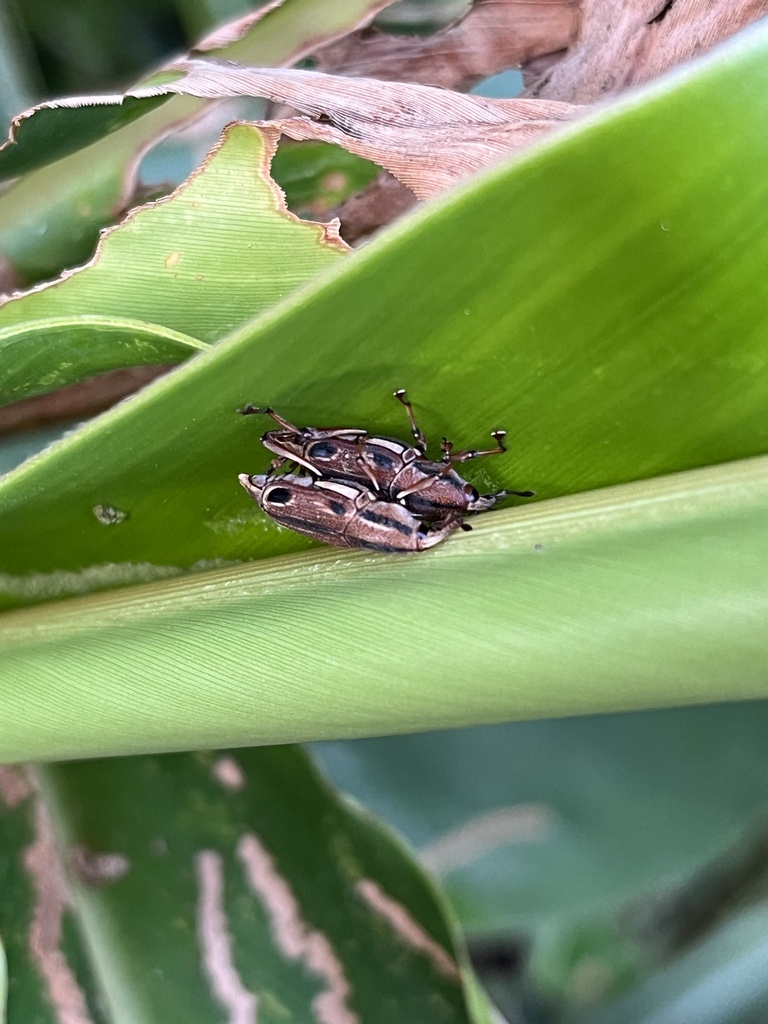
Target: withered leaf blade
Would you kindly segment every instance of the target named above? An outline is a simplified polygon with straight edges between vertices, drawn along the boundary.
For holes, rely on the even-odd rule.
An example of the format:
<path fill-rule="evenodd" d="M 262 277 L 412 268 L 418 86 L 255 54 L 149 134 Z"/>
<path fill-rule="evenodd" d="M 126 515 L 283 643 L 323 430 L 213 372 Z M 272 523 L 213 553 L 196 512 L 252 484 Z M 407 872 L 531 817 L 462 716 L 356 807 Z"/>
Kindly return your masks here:
<path fill-rule="evenodd" d="M 428 198 L 544 135 L 556 125 L 574 119 L 582 110 L 577 105 L 528 99 L 494 100 L 425 86 L 360 78 L 352 79 L 304 70 L 244 67 L 230 62 L 182 60 L 173 67 L 183 78 L 154 87 L 142 87 L 131 95 L 154 95 L 152 88 L 206 98 L 249 95 L 287 104 L 305 115 L 255 123 L 276 129 L 297 140 L 313 139 L 335 143 L 386 168 L 420 198 Z"/>
<path fill-rule="evenodd" d="M 650 80 L 678 65 L 701 55 L 768 13 L 768 0 L 635 0 L 630 4 L 622 0 L 584 0 L 577 40 L 560 61 L 548 70 L 529 90 L 531 96 L 553 100 L 586 104 Z"/>
<path fill-rule="evenodd" d="M 468 12 L 448 27 L 430 36 L 402 36 L 367 28 L 359 30 L 320 49 L 314 56 L 316 69 L 323 71 L 418 83 L 465 91 L 484 78 L 567 48 L 575 38 L 579 22 L 580 0 L 476 0 Z"/>

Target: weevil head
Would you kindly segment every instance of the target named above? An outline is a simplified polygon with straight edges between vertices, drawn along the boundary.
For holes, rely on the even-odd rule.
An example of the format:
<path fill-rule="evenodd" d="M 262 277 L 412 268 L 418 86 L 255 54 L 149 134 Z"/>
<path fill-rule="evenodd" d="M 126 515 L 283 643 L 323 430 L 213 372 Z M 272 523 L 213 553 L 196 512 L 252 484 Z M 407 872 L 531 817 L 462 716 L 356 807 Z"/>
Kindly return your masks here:
<path fill-rule="evenodd" d="M 350 452 L 355 453 L 354 444 L 358 439 L 366 436 L 366 431 L 358 429 L 314 428 L 310 427 L 295 431 L 281 430 L 270 431 L 263 435 L 262 442 L 267 449 L 316 473 L 337 467 L 337 463 L 341 462 L 348 458 Z"/>
<path fill-rule="evenodd" d="M 536 496 L 534 491 L 520 491 L 502 490 L 490 494 L 480 495 L 474 490 L 474 496 L 468 501 L 467 512 L 478 512 L 487 510 L 493 507 L 498 503 L 509 497 L 515 497 L 528 498 Z"/>
<path fill-rule="evenodd" d="M 244 473 L 239 475 L 238 479 L 241 485 L 246 491 L 257 503 L 261 504 L 261 499 L 268 480 L 267 475 L 249 475 Z"/>
<path fill-rule="evenodd" d="M 507 496 L 505 491 L 500 491 L 492 494 L 480 495 L 476 488 L 468 484 L 465 488 L 465 493 L 467 502 L 466 507 L 466 512 L 479 512 L 487 510 L 491 508 L 498 502 Z"/>
<path fill-rule="evenodd" d="M 266 448 L 278 455 L 286 457 L 294 461 L 299 461 L 307 442 L 307 438 L 302 431 L 275 430 L 266 432 L 262 437 L 262 442 Z"/>

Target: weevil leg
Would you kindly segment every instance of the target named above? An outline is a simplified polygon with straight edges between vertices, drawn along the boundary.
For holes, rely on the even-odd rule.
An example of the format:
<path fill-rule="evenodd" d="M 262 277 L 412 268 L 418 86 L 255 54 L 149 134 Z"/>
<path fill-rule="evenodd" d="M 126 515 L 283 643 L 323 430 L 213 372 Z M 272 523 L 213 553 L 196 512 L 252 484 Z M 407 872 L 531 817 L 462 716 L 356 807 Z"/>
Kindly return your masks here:
<path fill-rule="evenodd" d="M 454 446 L 453 447 L 453 442 L 449 441 L 445 436 L 441 440 L 442 461 L 446 463 L 450 461 L 450 455 Z"/>
<path fill-rule="evenodd" d="M 406 393 L 404 389 L 399 389 L 394 392 L 394 396 L 405 406 L 407 412 L 412 434 L 422 452 L 426 452 L 427 444 L 426 437 L 417 425 L 415 420 L 411 402 L 407 398 Z"/>
<path fill-rule="evenodd" d="M 254 407 L 251 403 L 247 403 L 243 408 L 236 410 L 241 415 L 267 415 L 284 428 L 294 433 L 299 433 L 299 428 L 289 422 L 279 415 L 270 407 Z"/>
<path fill-rule="evenodd" d="M 471 530 L 472 528 L 466 524 L 458 513 L 452 512 L 441 519 L 429 523 L 425 521 L 420 528 L 417 545 L 417 550 L 424 550 L 436 545 L 445 539 L 456 529 Z"/>
<path fill-rule="evenodd" d="M 444 460 L 451 464 L 464 462 L 478 457 L 505 453 L 507 449 L 504 444 L 504 439 L 506 435 L 506 431 L 502 430 L 491 431 L 491 435 L 497 442 L 497 448 L 486 450 L 467 450 L 454 452 L 449 449 L 444 455 Z"/>
<path fill-rule="evenodd" d="M 439 472 L 434 473 L 424 477 L 412 486 L 397 493 L 396 500 L 401 502 L 403 498 L 430 488 L 436 479 L 446 475 L 452 470 L 451 464 L 447 463 L 440 468 Z"/>

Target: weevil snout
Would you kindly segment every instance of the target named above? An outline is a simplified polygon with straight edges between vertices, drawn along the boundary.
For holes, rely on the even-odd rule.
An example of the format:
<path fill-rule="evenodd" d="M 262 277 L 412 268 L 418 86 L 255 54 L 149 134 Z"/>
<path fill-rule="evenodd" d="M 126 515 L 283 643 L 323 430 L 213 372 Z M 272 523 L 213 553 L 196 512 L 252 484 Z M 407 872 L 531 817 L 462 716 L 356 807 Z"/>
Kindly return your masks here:
<path fill-rule="evenodd" d="M 238 475 L 238 479 L 241 485 L 254 500 L 259 501 L 260 498 L 268 479 L 267 475 L 251 475 L 243 473 Z"/>

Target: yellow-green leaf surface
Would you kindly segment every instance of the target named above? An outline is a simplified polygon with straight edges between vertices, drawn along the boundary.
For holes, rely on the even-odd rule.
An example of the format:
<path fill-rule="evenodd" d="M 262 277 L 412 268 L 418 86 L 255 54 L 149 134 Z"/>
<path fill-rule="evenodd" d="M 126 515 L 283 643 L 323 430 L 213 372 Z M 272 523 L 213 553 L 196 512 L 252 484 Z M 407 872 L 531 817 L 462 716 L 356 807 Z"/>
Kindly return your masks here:
<path fill-rule="evenodd" d="M 24 282 L 37 282 L 87 258 L 95 245 L 99 228 L 111 222 L 131 192 L 137 162 L 143 153 L 173 129 L 199 115 L 208 104 L 195 99 L 177 96 L 161 102 L 160 110 L 143 100 L 135 109 L 131 100 L 125 110 L 144 111 L 143 116 L 87 146 L 77 127 L 83 121 L 93 128 L 94 119 L 102 118 L 102 135 L 116 127 L 116 120 L 125 116 L 121 104 L 90 108 L 88 116 L 72 109 L 44 110 L 42 119 L 51 118 L 44 132 L 35 131 L 0 154 L 0 174 L 16 175 L 25 167 L 32 168 L 0 196 L 0 250 Z M 222 27 L 218 45 L 205 48 L 208 55 L 264 66 L 290 65 L 320 47 L 357 29 L 393 0 L 286 0 L 272 5 L 242 33 L 228 34 L 229 26 Z M 56 138 L 69 144 L 71 154 L 51 164 L 52 151 L 47 145 L 48 128 L 52 126 Z M 37 113 L 22 123 L 26 131 L 34 126 Z"/>
<path fill-rule="evenodd" d="M 18 770 L 0 769 L 0 867 L 6 885 L 0 905 L 0 935 L 7 936 L 10 981 L 9 1018 L 12 1024 L 55 1024 L 74 1019 L 102 1024 L 209 1024 L 213 1021 L 267 1024 L 286 1020 L 434 1024 L 469 1024 L 480 1019 L 468 1010 L 464 981 L 472 981 L 450 914 L 424 872 L 398 841 L 372 817 L 343 800 L 318 775 L 302 751 L 288 747 L 240 752 L 93 761 L 40 769 L 35 793 Z"/>
<path fill-rule="evenodd" d="M 357 736 L 545 716 L 765 696 L 768 692 L 766 660 L 768 457 L 539 504 L 533 508 L 487 514 L 471 534 L 446 543 L 423 557 L 308 553 L 7 613 L 1 617 L 0 758 L 7 761 Z"/>
<path fill-rule="evenodd" d="M 91 264 L 51 284 L 7 301 L 0 310 L 0 402 L 7 402 L 118 366 L 175 361 L 180 361 L 202 344 L 173 345 L 154 324 L 210 343 L 288 294 L 297 286 L 336 262 L 347 249 L 325 226 L 302 221 L 286 211 L 281 194 L 268 174 L 276 139 L 249 125 L 231 126 L 202 168 L 170 197 L 136 210 L 124 223 L 105 235 Z M 135 321 L 123 329 L 102 330 L 96 340 L 92 317 Z M 50 340 L 50 319 L 58 318 L 55 342 Z M 31 362 L 40 367 L 39 373 L 23 376 Z M 148 324 L 136 334 L 136 320 Z"/>
<path fill-rule="evenodd" d="M 402 411 L 389 392 L 405 385 L 429 436 L 476 446 L 493 426 L 508 429 L 513 454 L 467 468 L 478 486 L 533 487 L 542 499 L 572 494 L 568 501 L 488 514 L 475 529 L 422 557 L 315 553 L 288 562 L 270 562 L 7 615 L 0 621 L 6 678 L 0 685 L 2 757 L 22 758 L 385 732 L 535 715 L 753 696 L 766 691 L 766 470 L 761 460 L 727 466 L 768 446 L 768 277 L 768 29 L 763 25 L 707 60 L 422 211 L 207 352 L 5 477 L 0 484 L 3 586 L 7 605 L 23 604 L 229 561 L 290 553 L 310 543 L 275 527 L 248 500 L 234 477 L 266 467 L 257 420 L 233 412 L 246 401 L 272 404 L 296 423 L 355 425 L 403 435 Z M 617 493 L 579 494 L 626 481 L 640 481 Z M 705 465 L 703 477 L 653 478 Z M 126 514 L 119 522 L 93 514 L 100 505 Z"/>

